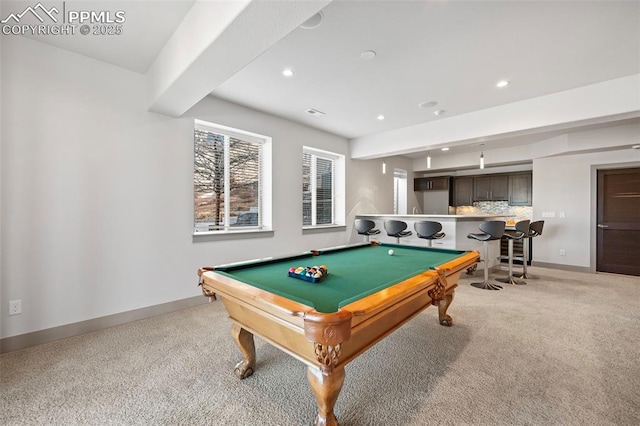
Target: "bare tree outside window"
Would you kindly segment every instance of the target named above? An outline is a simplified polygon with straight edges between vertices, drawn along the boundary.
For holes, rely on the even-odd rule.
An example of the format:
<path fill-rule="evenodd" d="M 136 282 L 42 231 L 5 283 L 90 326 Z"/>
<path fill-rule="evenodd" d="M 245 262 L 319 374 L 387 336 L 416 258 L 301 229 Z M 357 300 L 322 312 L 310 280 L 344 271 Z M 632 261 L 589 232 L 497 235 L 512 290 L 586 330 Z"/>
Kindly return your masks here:
<path fill-rule="evenodd" d="M 212 231 L 226 229 L 230 227 L 257 227 L 261 226 L 260 207 L 261 186 L 260 178 L 262 145 L 256 142 L 248 141 L 221 133 L 196 128 L 194 135 L 194 219 L 196 231 Z"/>

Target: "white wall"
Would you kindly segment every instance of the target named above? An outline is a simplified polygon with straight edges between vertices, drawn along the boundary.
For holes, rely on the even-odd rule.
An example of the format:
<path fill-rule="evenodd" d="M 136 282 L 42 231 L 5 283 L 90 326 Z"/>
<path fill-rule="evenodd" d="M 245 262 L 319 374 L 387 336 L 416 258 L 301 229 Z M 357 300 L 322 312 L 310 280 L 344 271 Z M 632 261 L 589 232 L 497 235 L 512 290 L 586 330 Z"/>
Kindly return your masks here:
<path fill-rule="evenodd" d="M 408 212 L 421 205 L 412 189 L 413 161 L 399 157 L 386 158 L 388 174 L 381 174 L 381 160 L 347 160 L 346 231 L 302 234 L 301 225 L 300 155 L 303 144 L 348 155 L 346 139 L 209 97 L 178 119 L 147 112 L 144 76 L 20 37 L 3 37 L 1 54 L 0 239 L 0 303 L 0 338 L 8 337 L 187 298 L 199 295 L 196 272 L 198 267 L 249 258 L 275 255 L 362 240 L 352 229 L 353 217 L 360 213 L 392 213 L 393 168 L 409 170 Z M 273 181 L 274 237 L 235 240 L 192 237 L 193 117 L 273 137 L 274 171 Z M 544 211 L 566 212 L 566 219 L 547 219 L 544 235 L 535 240 L 535 261 L 589 267 L 595 242 L 591 215 L 595 208 L 593 172 L 594 165 L 639 165 L 640 151 L 623 150 L 538 159 L 534 161 L 534 220 Z M 638 125 L 595 130 L 569 135 L 572 147 L 616 138 L 630 144 L 640 143 Z M 8 317 L 4 304 L 13 299 L 23 299 L 23 314 Z M 567 256 L 559 257 L 559 248 L 566 249 Z"/>
<path fill-rule="evenodd" d="M 1 255 L 0 294 L 3 301 L 22 299 L 23 314 L 10 317 L 1 313 L 0 337 L 8 337 L 183 299 L 199 295 L 196 272 L 199 266 L 295 252 L 359 240 L 352 229 L 353 215 L 364 212 L 390 212 L 393 172 L 382 177 L 377 162 L 347 160 L 347 231 L 303 234 L 301 228 L 301 156 L 302 144 L 349 155 L 346 139 L 212 98 L 205 99 L 179 119 L 147 112 L 144 76 L 21 37 L 6 37 L 3 41 L 2 59 Z M 193 117 L 273 137 L 274 237 L 236 240 L 192 237 Z"/>
<path fill-rule="evenodd" d="M 543 235 L 533 240 L 534 248 L 534 261 L 580 267 L 595 271 L 596 219 L 597 196 L 596 191 L 596 169 L 640 166 L 640 150 L 628 149 L 594 152 L 537 159 L 533 163 L 533 220 L 545 220 Z M 578 147 L 588 147 L 597 146 L 597 141 L 607 142 L 613 140 L 629 146 L 640 143 L 640 125 L 626 125 L 569 134 L 569 144 Z M 543 212 L 555 213 L 555 218 L 543 218 Z M 566 255 L 560 256 L 560 250 L 565 250 Z M 559 218 L 561 212 L 565 212 L 565 218 Z"/>
<path fill-rule="evenodd" d="M 2 222 L 2 212 L 0 209 L 0 334 L 2 329 L 1 325 L 5 314 L 4 305 L 5 302 L 3 298 L 1 275 L 1 271 L 3 270 L 2 264 L 3 256 L 2 231 L 3 227 Z M 3 176 L 2 167 L 2 133 L 3 125 L 2 102 L 0 101 L 0 207 L 2 203 L 2 191 L 3 185 L 2 180 Z M 0 100 L 3 99 L 3 93 L 2 89 L 3 85 L 2 73 L 3 51 L 3 44 L 4 37 L 0 37 Z M 0 1 L 0 16 L 4 16 L 2 13 L 2 4 Z"/>
<path fill-rule="evenodd" d="M 449 190 L 438 190 L 436 191 L 432 190 L 422 192 L 423 200 L 423 204 L 422 213 L 427 214 L 449 214 Z"/>

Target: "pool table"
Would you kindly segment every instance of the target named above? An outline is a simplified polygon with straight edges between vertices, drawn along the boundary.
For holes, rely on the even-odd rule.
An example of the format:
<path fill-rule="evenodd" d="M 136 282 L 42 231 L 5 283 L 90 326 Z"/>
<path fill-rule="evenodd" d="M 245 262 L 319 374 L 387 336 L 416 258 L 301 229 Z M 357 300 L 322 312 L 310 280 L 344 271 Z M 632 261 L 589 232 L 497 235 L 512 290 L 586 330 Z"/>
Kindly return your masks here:
<path fill-rule="evenodd" d="M 315 425 L 337 425 L 334 407 L 345 378 L 344 366 L 349 362 L 429 306 L 437 305 L 440 325 L 452 326 L 452 319 L 447 313 L 461 272 L 475 267 L 480 257 L 476 251 L 462 251 L 372 242 L 311 251 L 293 256 L 265 259 L 198 269 L 203 295 L 210 297 L 220 296 L 232 322 L 232 335 L 243 357 L 235 367 L 235 373 L 241 380 L 253 374 L 256 363 L 253 335 L 257 335 L 307 365 L 307 377 L 318 406 Z M 288 276 L 289 268 L 300 266 L 326 266 L 328 272 L 324 280 L 314 283 Z"/>

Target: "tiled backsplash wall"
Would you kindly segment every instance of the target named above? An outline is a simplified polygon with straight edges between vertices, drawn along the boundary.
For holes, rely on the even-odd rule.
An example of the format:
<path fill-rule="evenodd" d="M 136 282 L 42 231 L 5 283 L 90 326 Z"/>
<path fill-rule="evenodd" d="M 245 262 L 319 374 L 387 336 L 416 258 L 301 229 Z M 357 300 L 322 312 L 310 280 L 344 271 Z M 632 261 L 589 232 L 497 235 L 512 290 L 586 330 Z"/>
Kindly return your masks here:
<path fill-rule="evenodd" d="M 511 219 L 516 222 L 527 219 L 532 220 L 532 206 L 509 206 L 507 201 L 486 201 L 484 202 L 474 202 L 472 206 L 455 207 L 455 214 L 460 215 L 494 214 L 499 215 L 514 215 L 515 217 Z"/>

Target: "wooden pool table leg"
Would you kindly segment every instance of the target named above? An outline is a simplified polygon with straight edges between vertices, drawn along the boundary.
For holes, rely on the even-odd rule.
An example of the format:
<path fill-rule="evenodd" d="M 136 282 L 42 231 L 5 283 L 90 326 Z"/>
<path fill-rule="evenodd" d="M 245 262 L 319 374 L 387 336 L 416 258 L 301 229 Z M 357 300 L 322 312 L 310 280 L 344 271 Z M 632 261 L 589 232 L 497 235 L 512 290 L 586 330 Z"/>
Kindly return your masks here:
<path fill-rule="evenodd" d="M 318 405 L 318 413 L 315 420 L 314 426 L 337 426 L 338 422 L 334 412 L 334 407 L 343 384 L 345 376 L 344 366 L 340 366 L 333 368 L 329 374 L 323 373 L 321 369 L 315 367 L 307 366 L 307 376 L 309 383 Z"/>
<path fill-rule="evenodd" d="M 438 276 L 435 283 L 435 287 L 428 291 L 428 295 L 432 298 L 432 304 L 438 306 L 439 323 L 444 326 L 452 326 L 453 324 L 452 317 L 447 314 L 447 310 L 452 302 L 454 294 L 454 290 L 457 286 L 457 284 L 450 285 L 447 293 L 448 282 L 447 281 L 446 271 L 442 269 L 436 269 Z"/>
<path fill-rule="evenodd" d="M 451 292 L 444 295 L 442 299 L 436 302 L 438 307 L 438 311 L 439 321 L 441 325 L 446 326 L 452 326 L 453 324 L 452 317 L 447 314 L 448 307 L 451 305 L 453 298 L 455 292 Z"/>
<path fill-rule="evenodd" d="M 238 378 L 243 379 L 252 375 L 254 371 L 256 362 L 255 346 L 253 336 L 254 335 L 236 324 L 233 324 L 231 332 L 235 342 L 243 356 L 243 360 L 236 364 L 234 371 L 235 374 Z"/>

